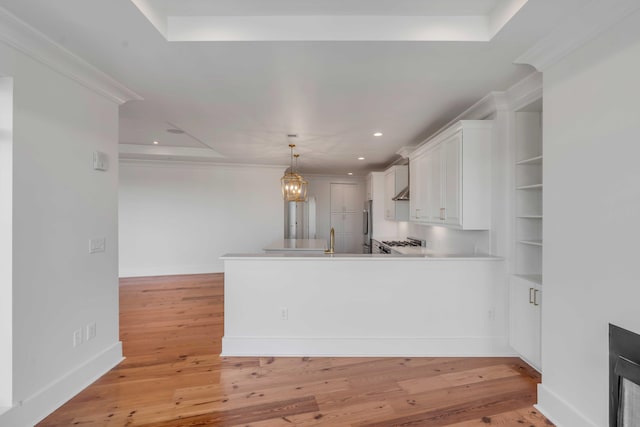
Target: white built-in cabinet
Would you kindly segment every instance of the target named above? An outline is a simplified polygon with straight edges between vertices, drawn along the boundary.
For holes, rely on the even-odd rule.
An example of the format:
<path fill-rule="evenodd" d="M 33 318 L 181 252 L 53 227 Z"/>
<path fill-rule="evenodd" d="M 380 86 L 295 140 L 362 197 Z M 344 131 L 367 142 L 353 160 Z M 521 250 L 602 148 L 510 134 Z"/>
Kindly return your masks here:
<path fill-rule="evenodd" d="M 384 211 L 386 220 L 401 221 L 409 221 L 409 201 L 396 201 L 392 200 L 399 192 L 408 186 L 408 167 L 405 165 L 395 165 L 385 171 L 384 182 Z"/>
<path fill-rule="evenodd" d="M 458 122 L 424 143 L 410 154 L 411 184 L 410 221 L 424 224 L 441 225 L 468 230 L 488 230 L 491 225 L 491 148 L 493 122 L 489 120 L 464 120 Z"/>
<path fill-rule="evenodd" d="M 330 189 L 331 228 L 334 228 L 335 236 L 335 251 L 339 253 L 362 253 L 362 237 L 361 233 L 362 227 L 362 205 L 363 205 L 361 189 L 357 184 L 345 183 L 332 183 Z"/>
<path fill-rule="evenodd" d="M 513 271 L 510 281 L 510 344 L 526 361 L 537 369 L 541 371 L 541 315 L 542 293 L 543 207 L 542 202 L 543 188 L 542 113 L 538 111 L 522 111 L 514 113 L 515 162 L 514 169 L 515 179 L 514 200 L 515 204 L 514 209 L 515 215 Z"/>

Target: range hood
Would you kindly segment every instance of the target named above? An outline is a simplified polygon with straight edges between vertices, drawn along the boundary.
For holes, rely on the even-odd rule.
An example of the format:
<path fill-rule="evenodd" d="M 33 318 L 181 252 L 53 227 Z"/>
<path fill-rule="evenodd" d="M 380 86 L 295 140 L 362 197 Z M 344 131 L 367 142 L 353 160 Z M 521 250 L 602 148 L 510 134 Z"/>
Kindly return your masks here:
<path fill-rule="evenodd" d="M 416 147 L 403 147 L 397 152 L 403 159 L 407 159 L 406 160 L 408 179 L 408 183 L 406 187 L 399 192 L 396 196 L 391 199 L 394 201 L 410 201 L 410 168 L 408 159 L 410 154 Z"/>
<path fill-rule="evenodd" d="M 399 192 L 396 196 L 391 199 L 394 201 L 409 201 L 410 199 L 410 191 L 409 186 L 407 186 Z"/>

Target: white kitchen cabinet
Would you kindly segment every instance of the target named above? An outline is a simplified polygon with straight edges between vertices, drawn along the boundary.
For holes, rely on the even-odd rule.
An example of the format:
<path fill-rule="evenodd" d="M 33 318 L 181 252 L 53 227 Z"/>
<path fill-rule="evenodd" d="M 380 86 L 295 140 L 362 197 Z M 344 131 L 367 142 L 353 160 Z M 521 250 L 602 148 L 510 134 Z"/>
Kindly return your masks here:
<path fill-rule="evenodd" d="M 369 173 L 366 178 L 365 183 L 365 201 L 368 200 L 373 200 L 373 174 Z"/>
<path fill-rule="evenodd" d="M 485 230 L 491 227 L 491 149 L 492 121 L 488 120 L 457 121 L 457 123 L 426 142 L 412 153 L 410 159 L 412 167 L 416 169 L 412 174 L 416 181 L 411 181 L 411 194 L 417 194 L 417 200 L 412 204 L 411 221 L 435 225 L 441 225 L 468 230 Z"/>
<path fill-rule="evenodd" d="M 408 183 L 408 167 L 405 165 L 395 165 L 385 171 L 385 193 L 384 203 L 385 213 L 385 219 L 399 221 L 409 221 L 409 201 L 396 201 L 392 200 L 400 191 L 407 187 Z"/>
<path fill-rule="evenodd" d="M 339 253 L 362 253 L 362 210 L 363 202 L 362 187 L 356 184 L 346 183 L 332 183 L 330 187 L 330 215 L 331 225 L 334 229 L 335 235 L 335 251 Z"/>
<path fill-rule="evenodd" d="M 444 209 L 442 217 L 444 222 L 449 225 L 456 226 L 462 225 L 461 199 L 462 191 L 462 176 L 461 172 L 462 160 L 462 133 L 457 133 L 442 143 L 443 145 L 444 156 L 443 160 L 444 168 L 444 196 L 443 205 Z"/>
<path fill-rule="evenodd" d="M 425 220 L 427 214 L 426 205 L 428 196 L 427 187 L 427 180 L 426 176 L 428 169 L 426 165 L 427 157 L 424 153 L 421 155 L 410 159 L 410 199 L 409 205 L 410 207 L 410 220 L 414 222 L 419 222 Z"/>
<path fill-rule="evenodd" d="M 514 350 L 520 354 L 524 360 L 540 371 L 541 367 L 541 316 L 542 294 L 541 286 L 536 283 L 517 276 L 513 276 L 510 285 L 510 343 Z"/>
<path fill-rule="evenodd" d="M 360 212 L 362 209 L 362 202 L 361 193 L 358 195 L 358 185 L 354 184 L 332 184 L 331 187 L 330 204 L 331 212 L 351 212 L 349 213 Z"/>
<path fill-rule="evenodd" d="M 425 206 L 426 214 L 423 218 L 426 222 L 439 223 L 442 221 L 442 187 L 443 183 L 442 174 L 442 158 L 441 154 L 442 150 L 442 145 L 437 145 L 427 152 L 425 165 L 426 167 L 426 201 Z"/>

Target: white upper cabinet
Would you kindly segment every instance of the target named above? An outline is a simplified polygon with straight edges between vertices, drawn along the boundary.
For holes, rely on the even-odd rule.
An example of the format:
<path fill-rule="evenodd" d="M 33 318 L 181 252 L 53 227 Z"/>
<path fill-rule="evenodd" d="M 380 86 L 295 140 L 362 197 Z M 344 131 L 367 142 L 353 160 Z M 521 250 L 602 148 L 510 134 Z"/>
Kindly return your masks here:
<path fill-rule="evenodd" d="M 491 152 L 492 120 L 464 120 L 457 123 L 426 142 L 412 153 L 410 160 L 412 170 L 411 193 L 412 200 L 410 221 L 420 223 L 442 225 L 469 230 L 485 230 L 491 227 Z"/>
<path fill-rule="evenodd" d="M 447 225 L 458 226 L 462 225 L 461 199 L 462 191 L 462 176 L 461 172 L 462 160 L 462 133 L 457 133 L 443 142 L 444 159 L 443 160 L 445 177 L 444 178 L 444 198 L 443 205 L 444 209 L 442 217 Z"/>
<path fill-rule="evenodd" d="M 362 211 L 362 199 L 361 193 L 358 195 L 358 186 L 354 184 L 342 184 L 340 185 L 333 185 L 331 188 L 331 194 L 330 205 L 332 213 L 341 212 L 348 212 L 350 213 Z"/>
<path fill-rule="evenodd" d="M 407 187 L 408 183 L 408 167 L 405 165 L 395 165 L 385 171 L 385 195 L 384 199 L 385 219 L 399 221 L 409 221 L 409 201 L 393 201 L 392 198 L 396 196 L 400 191 Z"/>

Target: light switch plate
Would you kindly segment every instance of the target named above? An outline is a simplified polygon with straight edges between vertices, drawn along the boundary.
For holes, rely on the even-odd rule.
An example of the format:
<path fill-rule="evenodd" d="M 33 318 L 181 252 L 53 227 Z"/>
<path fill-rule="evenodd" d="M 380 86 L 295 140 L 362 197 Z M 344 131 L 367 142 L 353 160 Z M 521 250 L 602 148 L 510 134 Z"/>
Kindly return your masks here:
<path fill-rule="evenodd" d="M 103 236 L 98 238 L 93 238 L 89 240 L 89 253 L 91 253 L 104 252 L 106 248 L 106 240 Z"/>
<path fill-rule="evenodd" d="M 99 151 L 95 151 L 93 154 L 93 168 L 94 170 L 105 171 L 108 169 L 108 159 L 107 154 Z"/>

